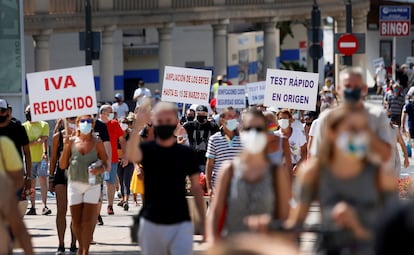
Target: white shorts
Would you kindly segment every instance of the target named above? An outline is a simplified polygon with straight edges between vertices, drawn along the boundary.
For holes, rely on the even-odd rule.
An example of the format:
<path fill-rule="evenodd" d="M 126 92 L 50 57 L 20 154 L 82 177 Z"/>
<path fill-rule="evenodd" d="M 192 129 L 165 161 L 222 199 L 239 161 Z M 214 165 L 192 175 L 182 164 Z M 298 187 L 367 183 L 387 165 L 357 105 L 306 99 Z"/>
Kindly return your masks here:
<path fill-rule="evenodd" d="M 79 182 L 73 181 L 69 181 L 68 184 L 68 202 L 69 206 L 84 203 L 94 204 L 98 204 L 99 199 L 101 192 L 101 186 L 100 184 L 94 185 L 90 185 L 86 183 Z"/>

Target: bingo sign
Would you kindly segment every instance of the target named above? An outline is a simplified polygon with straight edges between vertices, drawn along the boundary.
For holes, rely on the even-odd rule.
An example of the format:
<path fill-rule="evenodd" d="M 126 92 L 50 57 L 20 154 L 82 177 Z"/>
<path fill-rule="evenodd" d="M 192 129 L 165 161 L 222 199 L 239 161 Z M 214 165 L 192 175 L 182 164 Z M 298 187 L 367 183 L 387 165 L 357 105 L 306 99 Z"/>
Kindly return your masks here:
<path fill-rule="evenodd" d="M 246 88 L 248 96 L 248 101 L 249 105 L 260 105 L 264 103 L 264 97 L 266 86 L 266 85 L 265 81 L 249 83 L 247 83 Z"/>
<path fill-rule="evenodd" d="M 27 74 L 28 93 L 33 121 L 48 120 L 91 114 L 96 114 L 97 104 L 92 65 L 79 67 L 32 73 Z"/>
<path fill-rule="evenodd" d="M 380 36 L 388 36 L 403 37 L 410 36 L 411 14 L 411 6 L 380 6 L 380 15 L 379 19 L 380 27 Z"/>
<path fill-rule="evenodd" d="M 236 109 L 244 109 L 246 106 L 246 95 L 245 86 L 219 86 L 217 90 L 217 96 L 216 100 L 217 100 L 216 108 L 221 109 L 225 108 L 230 106 Z"/>
<path fill-rule="evenodd" d="M 164 72 L 164 77 L 163 84 L 162 93 L 161 97 L 162 101 L 189 104 L 199 104 L 204 105 L 208 104 L 210 89 L 210 85 L 212 72 L 209 70 L 175 67 L 170 66 L 166 66 Z"/>
<path fill-rule="evenodd" d="M 302 110 L 315 111 L 317 99 L 319 75 L 318 73 L 313 73 L 272 69 L 267 69 L 266 82 L 266 87 L 264 101 L 264 105 L 268 107 L 283 108 Z"/>

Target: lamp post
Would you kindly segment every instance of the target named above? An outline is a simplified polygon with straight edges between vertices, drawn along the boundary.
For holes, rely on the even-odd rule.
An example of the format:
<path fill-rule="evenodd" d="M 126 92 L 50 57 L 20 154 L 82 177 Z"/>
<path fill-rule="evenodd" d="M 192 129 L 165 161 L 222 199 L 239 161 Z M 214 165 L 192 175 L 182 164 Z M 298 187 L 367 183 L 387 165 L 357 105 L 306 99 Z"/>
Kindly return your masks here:
<path fill-rule="evenodd" d="M 319 40 L 321 31 L 320 27 L 321 25 L 321 15 L 320 10 L 317 4 L 316 0 L 314 0 L 314 1 L 311 14 L 312 37 L 312 46 L 311 46 L 313 51 L 311 56 L 313 61 L 313 71 L 314 73 L 318 73 L 319 58 L 320 58 L 322 54 Z"/>
<path fill-rule="evenodd" d="M 345 0 L 346 14 L 346 33 L 352 33 L 352 5 L 351 0 Z M 348 55 L 350 56 L 344 56 L 343 59 L 343 64 L 346 66 L 352 66 L 352 55 Z"/>
<path fill-rule="evenodd" d="M 92 65 L 92 38 L 91 11 L 91 7 L 90 0 L 85 0 L 85 65 Z"/>

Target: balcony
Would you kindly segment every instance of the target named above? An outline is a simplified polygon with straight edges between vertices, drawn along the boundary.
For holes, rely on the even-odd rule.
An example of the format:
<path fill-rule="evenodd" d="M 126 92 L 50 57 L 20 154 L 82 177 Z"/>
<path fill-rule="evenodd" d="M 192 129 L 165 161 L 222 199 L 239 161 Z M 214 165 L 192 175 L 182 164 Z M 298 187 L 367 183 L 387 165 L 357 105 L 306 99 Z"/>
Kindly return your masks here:
<path fill-rule="evenodd" d="M 260 22 L 268 20 L 284 20 L 309 18 L 313 0 L 90 0 L 92 8 L 93 22 L 94 29 L 115 25 L 120 28 L 155 27 L 161 26 L 166 23 L 174 23 L 178 25 L 211 24 L 216 23 L 220 20 L 227 19 L 231 22 Z M 84 0 L 24 0 L 25 29 L 27 33 L 41 29 L 68 30 L 78 30 L 84 26 Z M 345 16 L 345 8 L 343 0 L 317 0 L 323 16 Z M 354 13 L 358 10 L 369 11 L 370 0 L 353 0 Z"/>

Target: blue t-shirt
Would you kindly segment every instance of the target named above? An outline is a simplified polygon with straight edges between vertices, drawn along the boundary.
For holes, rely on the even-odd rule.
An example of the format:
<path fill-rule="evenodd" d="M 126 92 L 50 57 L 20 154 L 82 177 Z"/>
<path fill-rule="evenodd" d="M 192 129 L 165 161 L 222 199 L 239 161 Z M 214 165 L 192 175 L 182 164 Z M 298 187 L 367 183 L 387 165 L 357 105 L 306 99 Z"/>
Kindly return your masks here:
<path fill-rule="evenodd" d="M 414 129 L 414 102 L 411 102 L 411 101 L 405 105 L 403 109 L 403 113 L 404 111 L 408 116 L 408 128 L 410 129 Z"/>

